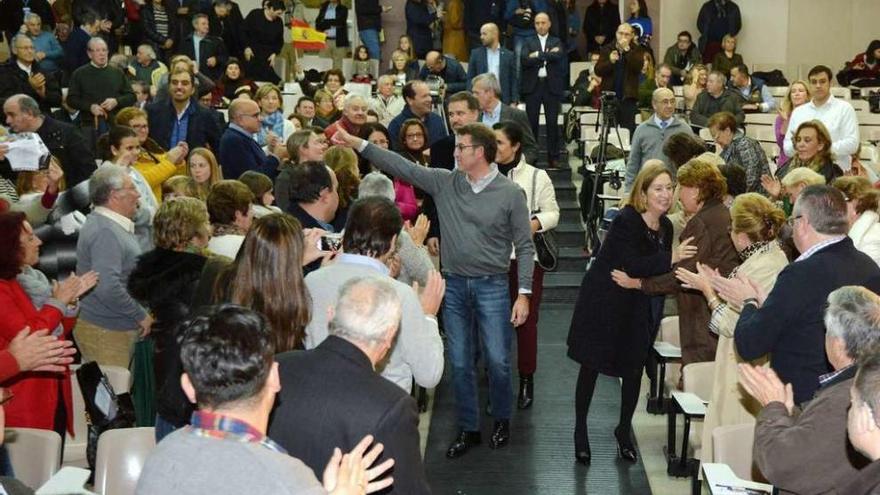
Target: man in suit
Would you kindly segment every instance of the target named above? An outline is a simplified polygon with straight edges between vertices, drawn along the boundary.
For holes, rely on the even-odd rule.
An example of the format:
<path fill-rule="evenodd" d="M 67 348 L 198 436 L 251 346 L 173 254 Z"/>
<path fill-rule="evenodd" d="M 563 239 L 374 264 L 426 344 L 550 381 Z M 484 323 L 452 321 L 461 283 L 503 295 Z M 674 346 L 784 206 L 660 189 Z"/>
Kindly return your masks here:
<path fill-rule="evenodd" d="M 66 42 L 63 47 L 64 51 L 64 68 L 67 75 L 71 74 L 78 68 L 89 63 L 87 48 L 90 39 L 98 34 L 101 26 L 102 20 L 96 12 L 89 10 L 83 13 L 80 20 L 80 25 L 72 30 Z"/>
<path fill-rule="evenodd" d="M 796 199 L 791 218 L 794 244 L 802 254 L 780 273 L 770 294 L 760 294 L 750 283 L 737 279 L 715 280 L 719 295 L 731 305 L 743 308 L 734 335 L 737 352 L 745 360 L 753 360 L 769 354 L 771 366 L 783 382 L 792 384 L 794 404 L 800 404 L 812 398 L 820 383 L 820 376 L 830 372 L 825 354 L 825 327 L 822 316 L 829 293 L 843 286 L 860 285 L 879 292 L 880 268 L 870 257 L 856 249 L 847 234 L 848 228 L 846 200 L 840 191 L 829 186 L 818 185 L 806 187 Z"/>
<path fill-rule="evenodd" d="M 179 48 L 179 53 L 186 55 L 197 64 L 198 70 L 213 80 L 218 80 L 222 75 L 224 67 L 228 58 L 225 45 L 221 39 L 209 34 L 209 20 L 207 15 L 200 13 L 192 17 L 193 32 L 184 39 Z"/>
<path fill-rule="evenodd" d="M 510 121 L 520 126 L 523 132 L 522 151 L 528 163 L 532 165 L 538 165 L 539 150 L 529 122 L 527 113 L 513 106 L 505 104 L 501 99 L 502 89 L 494 74 L 490 73 L 485 73 L 477 76 L 473 80 L 473 93 L 479 103 L 480 108 L 479 121 L 491 128 L 495 124 L 501 121 Z"/>
<path fill-rule="evenodd" d="M 41 70 L 40 64 L 36 61 L 33 42 L 27 35 L 18 34 L 11 40 L 12 56 L 5 64 L 0 65 L 0 104 L 11 95 L 22 93 L 32 97 L 38 102 L 42 111 L 46 113 L 50 112 L 52 107 L 61 106 L 61 89 L 59 80 L 55 73 L 51 73 Z"/>
<path fill-rule="evenodd" d="M 516 105 L 520 101 L 518 74 L 516 70 L 516 60 L 513 52 L 501 46 L 498 26 L 493 23 L 487 23 L 480 28 L 480 40 L 483 46 L 472 50 L 470 55 L 467 74 L 467 78 L 472 88 L 474 79 L 478 74 L 490 73 L 494 74 L 500 84 L 501 92 L 500 99 L 506 104 Z"/>
<path fill-rule="evenodd" d="M 287 150 L 282 150 L 284 144 L 280 143 L 267 155 L 252 136 L 260 130 L 260 109 L 257 103 L 251 100 L 236 99 L 230 105 L 228 111 L 229 125 L 220 138 L 218 149 L 218 159 L 225 179 L 236 179 L 247 170 L 252 170 L 265 174 L 274 180 L 278 173 L 279 157 Z"/>
<path fill-rule="evenodd" d="M 559 39 L 549 35 L 551 25 L 549 16 L 545 13 L 538 13 L 534 21 L 536 35 L 526 40 L 523 46 L 521 58 L 522 72 L 521 92 L 526 104 L 526 110 L 533 135 L 538 136 L 540 110 L 543 105 L 547 130 L 548 167 L 557 168 L 560 150 L 558 118 L 563 94 L 566 85 L 564 81 L 566 58 L 562 43 Z"/>
<path fill-rule="evenodd" d="M 626 22 L 619 25 L 615 34 L 616 40 L 602 48 L 595 69 L 596 75 L 602 78 L 602 91 L 613 91 L 618 102 L 617 122 L 622 127 L 627 128 L 632 136 L 635 131 L 635 116 L 638 112 L 638 98 L 639 80 L 644 62 L 643 52 L 634 41 L 634 27 Z"/>
<path fill-rule="evenodd" d="M 58 158 L 63 171 L 68 189 L 88 179 L 94 171 L 96 166 L 93 154 L 86 146 L 86 142 L 76 127 L 70 124 L 64 123 L 44 115 L 35 100 L 29 96 L 22 94 L 17 94 L 7 99 L 3 105 L 6 121 L 13 132 L 34 132 L 39 135 L 52 155 Z"/>
<path fill-rule="evenodd" d="M 276 399 L 276 407 L 269 424 L 269 435 L 293 456 L 301 460 L 316 472 L 320 472 L 336 448 L 348 450 L 368 433 L 384 446 L 382 459 L 394 458 L 394 484 L 388 493 L 415 494 L 430 494 L 419 447 L 418 416 L 415 400 L 398 386 L 379 375 L 375 370 L 392 348 L 401 318 L 402 308 L 399 295 L 390 282 L 378 277 L 355 277 L 341 287 L 335 308 L 330 309 L 329 337 L 314 349 L 284 353 L 278 356 L 281 390 Z"/>
<path fill-rule="evenodd" d="M 146 106 L 150 128 L 150 137 L 162 146 L 169 150 L 175 147 L 181 141 L 186 142 L 190 149 L 198 147 L 207 147 L 217 151 L 221 131 L 216 121 L 209 111 L 201 106 L 193 96 L 195 91 L 192 73 L 185 70 L 178 70 L 169 76 L 169 92 L 170 98 L 157 101 Z"/>
<path fill-rule="evenodd" d="M 455 59 L 451 57 L 443 55 L 438 50 L 430 50 L 425 57 L 425 63 L 419 74 L 419 79 L 425 81 L 429 75 L 439 76 L 443 79 L 447 93 L 455 93 L 467 89 L 467 84 L 468 78 L 466 73 L 460 63 Z"/>

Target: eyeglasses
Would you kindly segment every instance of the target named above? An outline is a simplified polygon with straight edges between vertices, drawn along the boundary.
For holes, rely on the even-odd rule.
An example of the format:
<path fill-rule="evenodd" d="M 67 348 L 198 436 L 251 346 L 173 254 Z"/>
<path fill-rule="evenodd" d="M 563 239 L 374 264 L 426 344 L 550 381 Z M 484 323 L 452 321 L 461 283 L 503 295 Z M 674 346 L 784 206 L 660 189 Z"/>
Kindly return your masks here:
<path fill-rule="evenodd" d="M 797 220 L 803 217 L 803 215 L 797 215 L 791 217 L 787 220 L 787 224 L 791 227 L 795 227 L 794 226 Z"/>
<path fill-rule="evenodd" d="M 474 145 L 476 144 L 468 145 L 460 144 L 456 144 L 455 146 L 459 151 L 460 152 L 467 148 L 473 148 L 481 146 L 479 145 Z"/>
<path fill-rule="evenodd" d="M 258 111 L 257 113 L 249 114 L 242 114 L 242 116 L 254 118 L 258 118 L 260 114 Z"/>

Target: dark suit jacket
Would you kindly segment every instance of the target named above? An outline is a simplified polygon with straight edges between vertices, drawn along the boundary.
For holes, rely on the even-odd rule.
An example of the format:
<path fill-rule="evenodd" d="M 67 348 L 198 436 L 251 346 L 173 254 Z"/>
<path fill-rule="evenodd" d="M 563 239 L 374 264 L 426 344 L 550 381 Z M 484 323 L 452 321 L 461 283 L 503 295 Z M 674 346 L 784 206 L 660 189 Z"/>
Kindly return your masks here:
<path fill-rule="evenodd" d="M 270 420 L 268 436 L 285 448 L 289 454 L 301 460 L 320 476 L 335 447 L 347 453 L 367 434 L 374 435 L 375 442 L 384 444 L 384 451 L 377 463 L 389 458 L 396 459 L 393 470 L 394 484 L 388 493 L 411 494 L 430 494 L 420 453 L 416 403 L 406 392 L 374 371 L 366 355 L 351 343 L 335 336 L 330 336 L 316 348 L 308 351 L 293 351 L 277 356 L 282 389 L 276 397 L 276 407 Z"/>
<path fill-rule="evenodd" d="M 638 99 L 639 80 L 644 62 L 644 51 L 632 43 L 630 50 L 621 56 L 617 63 L 611 63 L 610 58 L 610 53 L 617 49 L 613 42 L 601 49 L 599 59 L 596 64 L 595 73 L 602 78 L 601 91 L 615 91 L 616 66 L 624 63 L 623 74 L 623 97 L 629 99 Z"/>
<path fill-rule="evenodd" d="M 467 90 L 469 79 L 464 69 L 456 59 L 444 55 L 446 65 L 443 71 L 439 74 L 435 74 L 430 71 L 427 66 L 423 66 L 420 71 L 418 79 L 425 80 L 430 75 L 436 75 L 442 78 L 446 85 L 446 94 L 450 96 L 458 92 Z"/>
<path fill-rule="evenodd" d="M 221 77 L 228 58 L 228 55 L 223 40 L 216 36 L 208 35 L 200 41 L 200 58 L 199 71 L 203 73 L 213 80 L 217 80 Z M 189 34 L 177 48 L 179 54 L 187 55 L 190 59 L 195 60 L 195 51 L 193 35 Z M 209 67 L 206 62 L 207 59 L 215 56 L 217 61 L 214 67 Z"/>
<path fill-rule="evenodd" d="M 252 170 L 262 173 L 274 180 L 278 173 L 279 162 L 277 158 L 266 154 L 251 136 L 229 126 L 221 136 L 219 144 L 217 157 L 225 179 L 238 179 L 244 171 Z"/>
<path fill-rule="evenodd" d="M 802 403 L 812 398 L 819 385 L 818 377 L 831 370 L 825 354 L 825 329 L 823 318 L 828 294 L 839 287 L 850 285 L 862 285 L 878 293 L 876 279 L 880 274 L 880 268 L 866 255 L 855 248 L 850 238 L 846 237 L 841 241 L 821 249 L 807 259 L 790 264 L 780 273 L 772 290 L 761 308 L 757 310 L 753 304 L 745 306 L 737 323 L 734 336 L 737 352 L 746 360 L 752 360 L 769 353 L 772 367 L 783 382 L 792 384 L 795 402 Z"/>
<path fill-rule="evenodd" d="M 20 68 L 13 57 L 0 66 L 0 109 L 4 103 L 6 99 L 16 94 L 25 94 L 35 99 L 38 103 L 43 113 L 50 114 L 52 107 L 61 106 L 61 87 L 58 73 L 47 73 L 41 70 L 39 63 L 35 61 L 31 69 L 34 74 L 43 74 L 46 80 L 45 87 L 45 97 L 41 97 L 30 84 L 28 74 Z"/>
<path fill-rule="evenodd" d="M 298 202 L 294 202 L 291 197 L 289 174 L 290 167 L 283 167 L 277 178 L 275 184 L 275 190 L 281 194 L 275 198 L 284 197 L 283 202 L 285 206 L 281 206 L 282 202 L 278 202 L 280 207 L 284 211 L 297 218 L 304 229 L 324 229 L 326 228 L 301 207 Z M 303 276 L 307 275 L 312 272 L 320 268 L 322 259 L 318 259 L 303 267 Z"/>
<path fill-rule="evenodd" d="M 340 3 L 336 5 L 336 12 L 335 19 L 327 20 L 324 19 L 329 2 L 325 0 L 321 5 L 315 24 L 316 29 L 320 31 L 326 31 L 332 27 L 336 27 L 336 47 L 349 47 L 350 43 L 348 37 L 347 21 L 348 17 L 348 8 Z"/>
<path fill-rule="evenodd" d="M 502 95 L 501 100 L 506 104 L 510 104 L 519 100 L 519 80 L 515 65 L 515 53 L 503 47 L 500 47 L 499 62 L 500 83 L 502 91 Z M 469 59 L 467 74 L 468 84 L 468 89 L 471 88 L 473 78 L 481 74 L 489 72 L 486 47 L 481 47 L 471 51 Z"/>
<path fill-rule="evenodd" d="M 563 79 L 565 75 L 564 65 L 566 61 L 564 46 L 558 38 L 549 35 L 546 43 L 545 50 L 541 49 L 540 41 L 536 35 L 529 38 L 524 42 L 521 57 L 521 94 L 525 95 L 533 93 L 538 82 L 539 69 L 546 61 L 547 67 L 547 83 L 551 94 L 561 96 L 564 92 L 567 85 Z M 529 57 L 532 52 L 538 52 L 537 58 Z M 551 51 L 555 48 L 559 49 L 555 51 Z"/>
<path fill-rule="evenodd" d="M 78 68 L 90 62 L 87 53 L 87 44 L 91 36 L 78 25 L 72 29 L 67 41 L 63 46 L 64 54 L 64 68 L 67 74 L 72 74 Z"/>
<path fill-rule="evenodd" d="M 521 145 L 524 156 L 525 155 L 527 163 L 535 165 L 539 157 L 539 149 L 528 120 L 527 114 L 523 111 L 515 107 L 506 104 L 502 104 L 500 114 L 500 121 L 509 121 L 518 124 L 521 128 L 523 133 L 523 137 Z M 479 122 L 483 122 L 483 114 L 481 110 L 479 118 Z"/>
<path fill-rule="evenodd" d="M 80 132 L 74 125 L 62 122 L 44 115 L 43 125 L 36 131 L 52 154 L 58 158 L 64 172 L 66 184 L 68 189 L 90 178 L 96 167 L 93 154 L 86 145 L 86 141 Z"/>
<path fill-rule="evenodd" d="M 216 151 L 219 143 L 221 132 L 214 117 L 209 110 L 201 106 L 195 99 L 191 99 L 188 111 L 192 112 L 189 118 L 187 129 L 186 141 L 190 149 L 198 147 L 208 147 Z M 146 106 L 150 128 L 150 137 L 163 147 L 168 149 L 177 115 L 170 98 L 157 101 Z"/>

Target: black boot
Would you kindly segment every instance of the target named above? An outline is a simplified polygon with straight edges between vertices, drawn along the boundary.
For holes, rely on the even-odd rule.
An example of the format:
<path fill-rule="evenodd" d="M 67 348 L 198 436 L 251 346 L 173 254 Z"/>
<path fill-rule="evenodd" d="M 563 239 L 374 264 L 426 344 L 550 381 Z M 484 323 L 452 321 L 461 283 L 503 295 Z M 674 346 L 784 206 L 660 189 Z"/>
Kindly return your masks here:
<path fill-rule="evenodd" d="M 627 460 L 633 463 L 637 461 L 637 453 L 631 437 L 631 429 L 618 426 L 614 431 L 614 435 L 617 441 L 618 454 L 620 458 Z"/>
<path fill-rule="evenodd" d="M 509 420 L 499 420 L 494 423 L 493 433 L 491 437 L 489 446 L 493 449 L 496 449 L 502 447 L 508 443 L 510 437 Z"/>
<path fill-rule="evenodd" d="M 446 453 L 447 458 L 453 459 L 459 457 L 464 454 L 473 446 L 481 443 L 481 433 L 478 431 L 466 431 L 462 430 L 457 438 L 449 447 Z"/>
<path fill-rule="evenodd" d="M 574 433 L 575 455 L 576 462 L 585 465 L 589 465 L 591 461 L 591 452 L 587 430 L 585 421 L 580 421 L 576 420 L 576 424 Z"/>
<path fill-rule="evenodd" d="M 534 383 L 533 374 L 520 375 L 518 402 L 517 403 L 518 409 L 526 409 L 531 407 L 533 403 L 533 391 Z"/>

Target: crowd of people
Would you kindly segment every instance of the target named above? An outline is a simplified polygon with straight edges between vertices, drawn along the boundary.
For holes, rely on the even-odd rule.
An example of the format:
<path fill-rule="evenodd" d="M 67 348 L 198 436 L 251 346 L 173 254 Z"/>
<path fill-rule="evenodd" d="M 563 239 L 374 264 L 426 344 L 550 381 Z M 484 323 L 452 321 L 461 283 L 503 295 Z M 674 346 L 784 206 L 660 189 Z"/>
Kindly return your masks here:
<path fill-rule="evenodd" d="M 369 61 L 380 59 L 381 14 L 390 10 L 375 0 L 354 1 L 359 44 L 348 36 L 349 9 L 337 0 L 323 1 L 315 25 L 328 36 L 324 54 L 334 65 L 313 85 L 297 70 L 284 75 L 275 60 L 297 61 L 298 52 L 283 42 L 285 16 L 302 17 L 301 4 L 267 0 L 244 17 L 235 1 L 126 4 L 30 1 L 27 9 L 0 7 L 12 56 L 0 69 L 0 96 L 10 141 L 33 133 L 49 152 L 36 170 L 24 170 L 5 141 L 0 144 L 0 304 L 0 384 L 14 396 L 3 405 L 5 425 L 74 434 L 70 366 L 74 360 L 129 368 L 138 343 L 152 341 L 153 389 L 135 391 L 148 397 L 157 414 L 137 420 L 155 427 L 157 447 L 144 468 L 138 494 L 255 491 L 262 493 L 430 493 L 419 448 L 418 419 L 445 370 L 455 395 L 456 433 L 445 454 L 456 459 L 482 443 L 478 375 L 484 370 L 489 382 L 490 449 L 509 444 L 513 411 L 534 405 L 538 331 L 545 266 L 535 249 L 536 236 L 557 228 L 561 212 L 547 168 L 569 168 L 558 125 L 546 126 L 546 145 L 538 147 L 539 116 L 556 123 L 569 87 L 570 62 L 580 58 L 576 41 L 582 30 L 595 65 L 592 89 L 616 92 L 618 124 L 632 131 L 622 206 L 584 277 L 569 332 L 568 356 L 580 364 L 575 395 L 575 458 L 591 463 L 587 416 L 599 373 L 622 378 L 620 420 L 614 432 L 621 458 L 638 461 L 631 425 L 643 376 L 667 296 L 676 299 L 684 364 L 715 361 L 715 380 L 704 432 L 703 461 L 712 459 L 711 426 L 756 422 L 757 465 L 772 483 L 794 492 L 812 480 L 794 471 L 811 463 L 835 464 L 821 482 L 831 488 L 868 477 L 880 455 L 878 436 L 880 308 L 880 196 L 858 162 L 859 126 L 851 104 L 830 94 L 833 72 L 822 64 L 794 83 L 780 105 L 735 51 L 740 9 L 730 0 L 707 1 L 699 12 L 697 44 L 685 30 L 655 68 L 650 43 L 654 28 L 644 0 L 627 2 L 625 21 L 612 1 L 594 0 L 581 21 L 571 0 L 454 1 L 408 0 L 406 33 L 377 75 Z M 782 156 L 774 167 L 758 142 L 743 133 L 744 112 L 778 112 L 775 129 Z M 299 81 L 307 93 L 286 109 L 280 83 Z M 672 85 L 684 85 L 687 114 L 677 113 Z M 710 153 L 694 128 L 708 128 L 718 148 Z M 850 388 L 849 437 L 861 457 L 844 456 Z M 346 88 L 349 81 L 374 85 L 369 96 Z M 878 55 L 871 50 L 855 67 L 876 68 Z M 351 55 L 355 66 L 348 82 L 341 67 Z M 808 449 L 819 434 L 825 450 Z M 3 475 L 15 476 L 9 463 L 0 462 Z"/>

